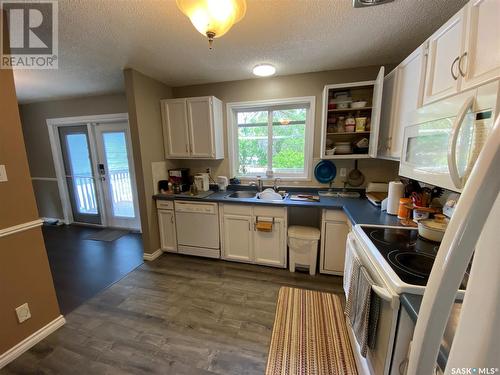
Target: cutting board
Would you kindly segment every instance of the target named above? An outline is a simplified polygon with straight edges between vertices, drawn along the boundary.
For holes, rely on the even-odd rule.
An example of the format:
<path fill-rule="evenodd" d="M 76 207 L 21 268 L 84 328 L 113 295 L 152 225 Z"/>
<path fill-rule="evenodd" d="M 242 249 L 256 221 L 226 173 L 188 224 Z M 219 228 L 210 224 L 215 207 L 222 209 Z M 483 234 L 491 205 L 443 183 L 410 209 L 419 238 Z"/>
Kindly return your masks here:
<path fill-rule="evenodd" d="M 300 201 L 319 202 L 320 200 L 320 199 L 319 195 L 298 194 L 297 194 L 293 194 L 295 195 L 291 195 L 289 199 L 295 201 Z"/>
<path fill-rule="evenodd" d="M 387 192 L 370 192 L 366 193 L 366 195 L 367 199 L 373 204 L 379 206 L 384 199 L 387 198 L 388 194 Z"/>

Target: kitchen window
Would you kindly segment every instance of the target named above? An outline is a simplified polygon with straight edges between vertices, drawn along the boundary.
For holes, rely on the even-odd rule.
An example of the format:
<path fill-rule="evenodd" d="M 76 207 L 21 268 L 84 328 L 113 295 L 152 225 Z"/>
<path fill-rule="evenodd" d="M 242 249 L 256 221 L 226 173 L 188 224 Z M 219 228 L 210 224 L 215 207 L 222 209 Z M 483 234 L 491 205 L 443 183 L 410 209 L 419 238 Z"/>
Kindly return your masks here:
<path fill-rule="evenodd" d="M 266 178 L 310 179 L 310 173 L 312 161 L 315 97 L 296 98 L 228 104 L 228 117 L 230 133 L 229 137 L 230 141 L 231 167 L 232 175 L 243 178 L 247 177 L 252 178 L 259 176 Z"/>

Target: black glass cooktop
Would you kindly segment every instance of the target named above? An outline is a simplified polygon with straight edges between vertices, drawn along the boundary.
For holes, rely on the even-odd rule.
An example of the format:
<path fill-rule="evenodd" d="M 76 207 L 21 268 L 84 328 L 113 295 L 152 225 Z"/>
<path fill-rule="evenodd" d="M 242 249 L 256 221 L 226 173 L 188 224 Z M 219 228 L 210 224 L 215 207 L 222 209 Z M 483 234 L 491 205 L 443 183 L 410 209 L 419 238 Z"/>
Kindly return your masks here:
<path fill-rule="evenodd" d="M 426 285 L 439 247 L 439 243 L 432 242 L 419 237 L 417 229 L 406 229 L 375 227 L 362 227 L 363 230 L 403 282 L 410 284 L 422 286 Z"/>

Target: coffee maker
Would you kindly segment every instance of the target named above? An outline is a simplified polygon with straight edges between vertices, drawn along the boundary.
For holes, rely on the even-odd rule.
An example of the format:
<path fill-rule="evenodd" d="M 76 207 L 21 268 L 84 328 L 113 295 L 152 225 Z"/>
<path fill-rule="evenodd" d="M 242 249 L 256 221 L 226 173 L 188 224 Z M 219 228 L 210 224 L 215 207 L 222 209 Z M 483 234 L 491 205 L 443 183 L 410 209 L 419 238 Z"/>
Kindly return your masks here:
<path fill-rule="evenodd" d="M 188 191 L 190 187 L 190 183 L 189 168 L 173 168 L 175 169 L 170 169 L 168 170 L 168 174 L 170 182 L 174 185 L 178 185 L 180 189 L 181 193 L 182 192 Z"/>

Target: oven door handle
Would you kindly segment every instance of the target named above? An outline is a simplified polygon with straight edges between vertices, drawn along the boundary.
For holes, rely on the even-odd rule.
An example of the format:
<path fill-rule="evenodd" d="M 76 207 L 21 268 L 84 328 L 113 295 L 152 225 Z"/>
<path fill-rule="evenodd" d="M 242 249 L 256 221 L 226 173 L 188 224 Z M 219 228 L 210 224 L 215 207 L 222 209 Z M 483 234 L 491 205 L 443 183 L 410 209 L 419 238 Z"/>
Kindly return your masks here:
<path fill-rule="evenodd" d="M 391 294 L 389 292 L 387 289 L 380 287 L 376 285 L 372 285 L 372 291 L 383 300 L 386 301 L 390 302 L 391 308 L 394 309 L 398 307 L 398 297 Z"/>

